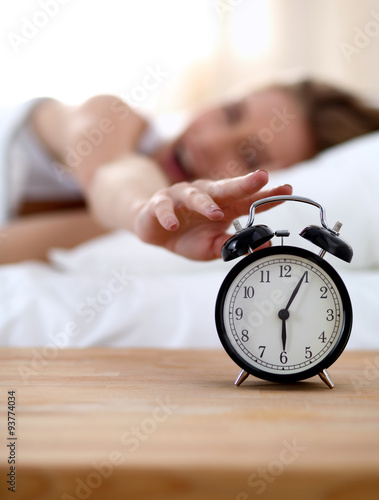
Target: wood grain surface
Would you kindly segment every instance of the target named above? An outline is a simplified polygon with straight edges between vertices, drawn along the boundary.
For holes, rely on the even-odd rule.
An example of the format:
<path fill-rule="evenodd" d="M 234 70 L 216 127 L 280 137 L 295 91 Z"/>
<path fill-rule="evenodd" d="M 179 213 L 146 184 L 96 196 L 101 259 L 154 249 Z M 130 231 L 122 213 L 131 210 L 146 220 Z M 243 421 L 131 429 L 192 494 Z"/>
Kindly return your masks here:
<path fill-rule="evenodd" d="M 0 498 L 36 500 L 108 499 L 217 500 L 249 500 L 254 498 L 289 500 L 342 500 L 379 498 L 379 352 L 345 352 L 329 370 L 336 386 L 332 391 L 317 377 L 291 385 L 279 385 L 249 377 L 238 389 L 233 383 L 239 370 L 223 351 L 118 349 L 52 350 L 37 349 L 2 349 L 0 357 Z M 10 443 L 7 426 L 7 400 L 10 389 L 16 391 L 16 430 L 15 434 L 16 494 L 8 491 Z"/>

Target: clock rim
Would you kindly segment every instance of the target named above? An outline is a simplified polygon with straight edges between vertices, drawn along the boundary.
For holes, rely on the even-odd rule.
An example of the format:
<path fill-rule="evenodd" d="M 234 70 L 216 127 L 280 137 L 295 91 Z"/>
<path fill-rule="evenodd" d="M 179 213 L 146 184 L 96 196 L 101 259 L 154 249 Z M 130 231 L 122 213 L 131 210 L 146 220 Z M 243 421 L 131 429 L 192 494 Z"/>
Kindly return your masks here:
<path fill-rule="evenodd" d="M 331 264 L 309 250 L 297 247 L 291 246 L 280 245 L 259 250 L 247 255 L 234 266 L 225 277 L 220 287 L 217 298 L 215 308 L 215 316 L 217 332 L 222 345 L 227 353 L 238 366 L 250 374 L 264 380 L 283 383 L 289 383 L 307 379 L 316 375 L 333 364 L 343 352 L 349 340 L 353 323 L 353 316 L 351 300 L 346 286 L 341 277 Z M 302 371 L 295 373 L 271 373 L 248 364 L 239 354 L 231 343 L 226 333 L 223 315 L 223 310 L 227 293 L 232 283 L 236 277 L 241 271 L 252 263 L 267 256 L 279 255 L 285 254 L 304 258 L 317 265 L 329 276 L 340 293 L 343 313 L 341 317 L 342 326 L 339 340 L 328 355 L 321 361 Z"/>

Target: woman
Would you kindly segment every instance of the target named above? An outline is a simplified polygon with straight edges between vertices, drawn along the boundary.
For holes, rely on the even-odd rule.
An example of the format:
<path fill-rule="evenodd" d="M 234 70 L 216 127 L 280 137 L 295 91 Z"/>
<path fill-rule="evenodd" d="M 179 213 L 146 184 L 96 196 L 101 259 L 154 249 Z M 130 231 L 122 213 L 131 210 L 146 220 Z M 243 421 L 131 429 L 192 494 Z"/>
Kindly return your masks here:
<path fill-rule="evenodd" d="M 3 230 L 8 236 L 0 255 L 1 262 L 13 262 L 31 258 L 44 259 L 49 248 L 53 246 L 71 247 L 110 229 L 125 229 L 133 231 L 143 241 L 162 246 L 176 253 L 194 259 L 208 260 L 219 257 L 221 246 L 229 236 L 226 232 L 233 219 L 247 212 L 252 202 L 260 197 L 291 193 L 291 187 L 287 185 L 268 190 L 262 190 L 268 180 L 268 172 L 308 159 L 328 147 L 379 128 L 379 111 L 372 109 L 353 97 L 326 84 L 306 81 L 293 85 L 274 85 L 251 94 L 241 100 L 208 110 L 196 118 L 175 141 L 157 145 L 154 139 L 151 147 L 146 148 L 146 139 L 152 134 L 145 120 L 120 100 L 111 96 L 98 96 L 77 107 L 69 107 L 52 100 L 41 101 L 32 110 L 24 131 L 31 141 L 39 142 L 52 158 L 47 167 L 51 179 L 53 171 L 63 199 L 58 202 L 44 193 L 44 202 L 34 198 L 31 202 L 24 198 L 19 210 L 19 215 L 30 214 L 14 221 Z M 62 210 L 72 206 L 73 193 L 76 197 L 75 202 L 84 202 L 88 210 Z M 42 209 L 44 214 L 29 215 Z"/>

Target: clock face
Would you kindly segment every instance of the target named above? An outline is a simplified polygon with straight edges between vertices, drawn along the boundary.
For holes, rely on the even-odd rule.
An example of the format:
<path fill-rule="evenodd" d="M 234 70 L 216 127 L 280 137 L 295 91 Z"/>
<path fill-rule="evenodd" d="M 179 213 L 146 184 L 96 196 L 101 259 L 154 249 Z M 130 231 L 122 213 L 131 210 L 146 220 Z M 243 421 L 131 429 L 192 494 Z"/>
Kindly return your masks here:
<path fill-rule="evenodd" d="M 304 249 L 286 246 L 279 246 L 258 251 L 246 257 L 231 270 L 221 286 L 216 305 L 216 324 L 220 339 L 225 349 L 236 363 L 247 372 L 264 379 L 276 381 L 293 381 L 313 376 L 334 362 L 344 349 L 349 338 L 352 324 L 352 311 L 350 299 L 343 281 L 331 265 L 316 255 Z"/>

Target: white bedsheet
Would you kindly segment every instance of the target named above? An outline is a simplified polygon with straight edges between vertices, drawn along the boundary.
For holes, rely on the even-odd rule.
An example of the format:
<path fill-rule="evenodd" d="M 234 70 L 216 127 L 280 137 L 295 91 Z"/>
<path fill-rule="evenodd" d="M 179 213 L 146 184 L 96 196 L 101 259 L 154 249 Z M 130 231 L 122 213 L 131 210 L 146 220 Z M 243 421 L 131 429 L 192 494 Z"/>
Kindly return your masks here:
<path fill-rule="evenodd" d="M 225 263 L 220 260 L 206 263 L 189 261 L 159 248 L 143 244 L 128 232 L 117 232 L 89 242 L 71 251 L 57 250 L 51 251 L 51 265 L 30 262 L 0 267 L 0 346 L 55 346 L 59 348 L 70 347 L 105 346 L 199 348 L 220 347 L 214 321 L 214 305 L 220 284 L 235 262 Z M 339 271 L 350 292 L 354 313 L 354 327 L 348 349 L 379 349 L 379 235 L 377 194 L 379 190 L 379 134 L 377 133 L 333 149 L 306 163 L 272 176 L 271 184 L 290 182 L 296 194 L 312 198 L 325 205 L 328 223 L 332 226 L 337 218 L 344 223 L 342 235 L 353 247 L 355 253 L 351 265 L 330 256 L 326 257 Z M 319 222 L 318 209 L 301 204 L 288 202 L 270 211 L 257 215 L 257 223 L 265 223 L 274 229 L 291 229 L 289 244 L 313 247 L 296 235 L 304 226 Z"/>
<path fill-rule="evenodd" d="M 173 255 L 161 249 L 143 244 L 130 234 L 120 232 L 95 240 L 72 251 L 56 251 L 53 256 L 55 267 L 32 262 L 0 267 L 0 316 L 1 345 L 74 347 L 103 346 L 194 348 L 220 347 L 214 321 L 214 304 L 220 284 L 233 264 L 220 261 L 208 263 L 192 262 Z M 379 349 L 379 334 L 377 330 L 377 322 L 379 307 L 379 271 L 361 271 L 344 269 L 341 274 L 350 292 L 354 310 L 354 326 L 349 348 Z"/>

